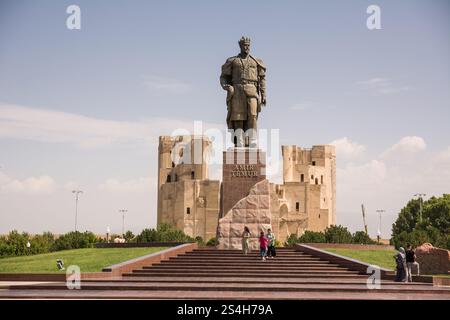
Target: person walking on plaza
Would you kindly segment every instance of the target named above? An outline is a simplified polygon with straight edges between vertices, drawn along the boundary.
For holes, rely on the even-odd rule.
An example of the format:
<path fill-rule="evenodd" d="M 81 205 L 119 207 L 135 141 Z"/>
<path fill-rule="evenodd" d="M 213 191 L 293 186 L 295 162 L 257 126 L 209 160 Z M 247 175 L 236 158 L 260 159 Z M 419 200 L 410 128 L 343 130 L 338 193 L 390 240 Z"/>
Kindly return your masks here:
<path fill-rule="evenodd" d="M 260 252 L 261 260 L 264 261 L 266 260 L 267 249 L 268 243 L 268 238 L 265 236 L 263 231 L 261 231 L 259 239 L 260 247 Z"/>
<path fill-rule="evenodd" d="M 243 254 L 246 255 L 250 251 L 249 248 L 249 240 L 251 236 L 251 234 L 248 227 L 245 226 L 242 235 L 242 246 Z"/>
<path fill-rule="evenodd" d="M 419 265 L 416 260 L 416 257 L 415 252 L 410 244 L 407 244 L 406 257 L 406 261 L 407 269 L 406 267 L 407 278 L 407 282 L 412 282 L 412 271 L 413 265 L 416 265 L 417 267 L 417 275 L 419 275 Z"/>
<path fill-rule="evenodd" d="M 274 233 L 272 233 L 271 229 L 268 229 L 267 237 L 269 242 L 268 243 L 268 251 L 267 256 L 273 258 L 275 258 L 276 254 L 275 245 L 275 237 Z"/>
<path fill-rule="evenodd" d="M 406 276 L 406 256 L 405 251 L 403 247 L 400 247 L 398 253 L 394 255 L 394 256 L 396 263 L 396 276 L 395 281 L 398 282 L 405 282 L 407 281 Z"/>

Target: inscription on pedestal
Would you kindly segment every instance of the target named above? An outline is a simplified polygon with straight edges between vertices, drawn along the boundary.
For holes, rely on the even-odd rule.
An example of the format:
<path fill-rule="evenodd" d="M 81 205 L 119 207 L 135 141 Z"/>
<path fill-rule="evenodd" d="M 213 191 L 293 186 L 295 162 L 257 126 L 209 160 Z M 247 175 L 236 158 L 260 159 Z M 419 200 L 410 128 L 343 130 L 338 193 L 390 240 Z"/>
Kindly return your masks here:
<path fill-rule="evenodd" d="M 235 148 L 223 152 L 223 184 L 222 205 L 222 216 L 226 214 L 238 201 L 247 196 L 251 188 L 257 183 L 265 179 L 266 178 L 265 169 L 266 166 L 265 161 L 265 153 L 258 149 L 240 148 Z"/>

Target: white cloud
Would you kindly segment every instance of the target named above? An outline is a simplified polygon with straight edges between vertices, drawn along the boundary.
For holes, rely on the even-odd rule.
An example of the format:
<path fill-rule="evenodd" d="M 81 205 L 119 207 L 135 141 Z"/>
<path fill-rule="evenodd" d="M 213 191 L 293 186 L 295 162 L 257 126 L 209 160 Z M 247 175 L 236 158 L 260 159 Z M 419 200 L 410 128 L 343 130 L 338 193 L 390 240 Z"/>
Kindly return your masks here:
<path fill-rule="evenodd" d="M 381 161 L 377 160 L 373 160 L 361 165 L 348 164 L 342 168 L 337 168 L 337 180 L 340 185 L 347 185 L 353 188 L 357 189 L 357 186 L 362 186 L 362 185 L 375 187 L 383 183 L 386 177 L 387 173 L 387 168 L 385 163 Z"/>
<path fill-rule="evenodd" d="M 124 181 L 120 181 L 119 179 L 111 178 L 106 180 L 106 181 L 99 185 L 99 189 L 103 191 L 113 192 L 128 193 L 148 193 L 151 191 L 152 185 L 157 183 L 156 179 L 154 179 L 143 177 L 139 177 L 141 178 L 132 179 Z"/>
<path fill-rule="evenodd" d="M 36 177 L 29 177 L 25 179 L 21 180 L 12 178 L 0 172 L 0 191 L 3 193 L 14 193 L 37 194 L 49 194 L 53 192 L 56 188 L 56 183 L 53 178 L 47 175 L 44 175 Z"/>
<path fill-rule="evenodd" d="M 360 204 L 364 203 L 370 217 L 369 228 L 375 236 L 378 222 L 375 209 L 386 209 L 387 213 L 383 219 L 383 236 L 388 237 L 390 233 L 390 226 L 395 220 L 399 211 L 416 193 L 424 193 L 428 196 L 438 196 L 450 190 L 450 147 L 440 152 L 421 152 L 427 149 L 423 138 L 415 136 L 409 136 L 403 138 L 376 157 L 362 164 L 350 163 L 341 166 L 338 160 L 337 177 L 337 217 L 339 223 L 360 228 Z"/>
<path fill-rule="evenodd" d="M 420 137 L 416 136 L 407 136 L 400 139 L 400 141 L 395 144 L 382 153 L 380 157 L 384 159 L 392 157 L 406 156 L 418 153 L 426 149 L 426 144 L 424 139 Z"/>
<path fill-rule="evenodd" d="M 393 94 L 401 92 L 408 91 L 411 89 L 409 86 L 395 86 L 390 79 L 384 78 L 372 78 L 372 79 L 361 81 L 355 83 L 356 87 L 360 90 L 371 93 L 373 95 L 386 95 Z"/>
<path fill-rule="evenodd" d="M 338 159 L 351 160 L 358 158 L 362 155 L 363 155 L 366 150 L 365 146 L 352 141 L 346 137 L 344 137 L 330 142 L 330 144 L 335 146 L 336 148 L 336 155 Z"/>
<path fill-rule="evenodd" d="M 38 141 L 39 142 L 64 143 L 74 144 L 83 148 L 93 148 L 117 145 L 129 146 L 138 145 L 146 147 L 157 144 L 159 135 L 169 135 L 176 129 L 185 129 L 193 133 L 193 121 L 186 120 L 159 118 L 151 118 L 135 122 L 106 120 L 69 113 L 50 110 L 44 110 L 15 105 L 0 104 L 0 139 L 5 138 Z M 204 128 L 213 127 L 222 128 L 220 124 L 203 123 Z"/>
<path fill-rule="evenodd" d="M 153 93 L 158 94 L 184 94 L 189 92 L 192 90 L 192 86 L 189 84 L 176 79 L 157 76 L 144 76 L 144 84 L 147 89 Z"/>

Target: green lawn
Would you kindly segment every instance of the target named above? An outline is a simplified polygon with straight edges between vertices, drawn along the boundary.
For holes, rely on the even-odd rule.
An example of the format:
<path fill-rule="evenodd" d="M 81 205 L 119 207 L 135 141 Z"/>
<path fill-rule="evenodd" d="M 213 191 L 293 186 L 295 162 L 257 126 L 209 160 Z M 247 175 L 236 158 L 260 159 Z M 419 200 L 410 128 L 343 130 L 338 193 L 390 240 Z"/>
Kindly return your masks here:
<path fill-rule="evenodd" d="M 390 250 L 366 250 L 344 249 L 326 248 L 324 250 L 344 256 L 345 256 L 378 266 L 388 269 L 393 270 L 395 269 L 395 261 L 393 255 L 398 251 Z M 450 278 L 450 275 L 432 275 L 438 277 L 446 277 Z"/>
<path fill-rule="evenodd" d="M 99 272 L 105 267 L 115 264 L 141 256 L 160 251 L 167 247 L 149 247 L 147 248 L 100 248 L 67 250 L 38 255 L 4 258 L 0 259 L 0 272 L 28 273 L 47 272 L 66 272 L 57 270 L 56 259 L 62 259 L 66 269 L 70 265 L 78 265 L 82 272 Z"/>
<path fill-rule="evenodd" d="M 324 250 L 344 256 L 346 256 L 358 260 L 384 268 L 392 270 L 396 269 L 395 268 L 395 261 L 393 257 L 396 251 L 392 250 L 364 250 L 328 248 Z"/>

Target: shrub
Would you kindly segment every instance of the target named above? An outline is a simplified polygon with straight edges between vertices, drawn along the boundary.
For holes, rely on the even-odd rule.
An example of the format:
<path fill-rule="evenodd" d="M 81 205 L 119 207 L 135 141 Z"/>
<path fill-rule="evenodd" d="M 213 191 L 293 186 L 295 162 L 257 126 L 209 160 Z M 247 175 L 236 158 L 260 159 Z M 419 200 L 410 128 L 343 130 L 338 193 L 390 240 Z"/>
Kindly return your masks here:
<path fill-rule="evenodd" d="M 298 238 L 298 242 L 303 243 L 324 243 L 325 241 L 325 235 L 323 232 L 305 231 L 303 235 L 302 236 Z"/>
<path fill-rule="evenodd" d="M 161 224 L 155 229 L 144 229 L 141 234 L 136 237 L 136 242 L 192 242 L 195 240 L 185 234 L 180 230 L 176 229 L 168 224 Z"/>
<path fill-rule="evenodd" d="M 155 242 L 158 241 L 157 231 L 154 229 L 144 229 L 137 237 L 136 235 L 135 241 L 139 243 L 151 242 Z"/>
<path fill-rule="evenodd" d="M 55 241 L 55 237 L 52 233 L 48 232 L 45 232 L 41 235 L 35 235 L 30 241 L 30 250 L 32 254 L 34 254 L 47 253 L 51 251 L 53 246 L 54 246 Z"/>
<path fill-rule="evenodd" d="M 354 233 L 352 238 L 353 238 L 352 242 L 356 244 L 376 244 L 377 242 L 372 240 L 364 231 L 358 231 Z"/>
<path fill-rule="evenodd" d="M 63 235 L 58 238 L 55 242 L 52 249 L 53 251 L 66 250 L 82 248 L 92 248 L 96 241 L 96 236 L 91 232 L 87 231 L 83 233 L 77 231 L 75 232 L 70 232 Z"/>
<path fill-rule="evenodd" d="M 347 228 L 340 225 L 336 226 L 337 225 L 332 225 L 326 229 L 324 233 L 326 242 L 329 243 L 352 243 L 352 235 L 348 230 Z"/>
<path fill-rule="evenodd" d="M 294 246 L 297 242 L 298 244 L 298 239 L 296 234 L 291 234 L 288 238 L 285 243 L 285 246 Z"/>
<path fill-rule="evenodd" d="M 215 237 L 210 239 L 209 239 L 206 244 L 206 246 L 217 246 L 219 243 L 217 238 Z"/>
<path fill-rule="evenodd" d="M 201 236 L 197 236 L 195 239 L 195 242 L 197 242 L 198 246 L 205 246 L 205 243 L 202 237 Z"/>
<path fill-rule="evenodd" d="M 29 235 L 24 232 L 21 234 L 16 230 L 12 230 L 6 237 L 2 237 L 2 244 L 0 247 L 2 257 L 9 256 L 20 256 L 30 254 L 30 249 L 26 246 L 29 239 Z"/>

